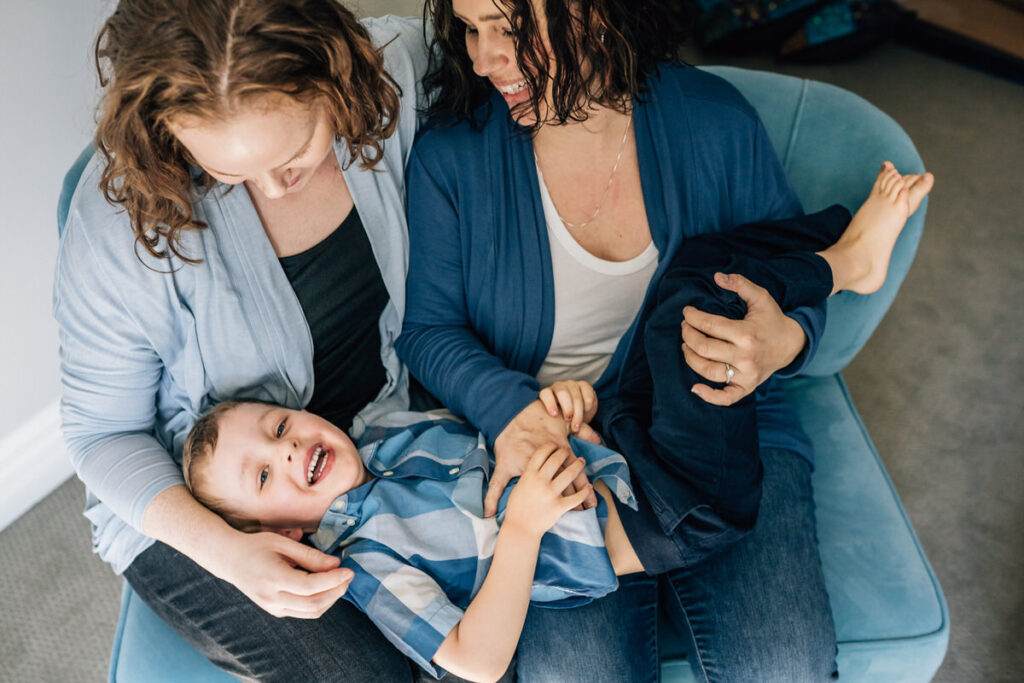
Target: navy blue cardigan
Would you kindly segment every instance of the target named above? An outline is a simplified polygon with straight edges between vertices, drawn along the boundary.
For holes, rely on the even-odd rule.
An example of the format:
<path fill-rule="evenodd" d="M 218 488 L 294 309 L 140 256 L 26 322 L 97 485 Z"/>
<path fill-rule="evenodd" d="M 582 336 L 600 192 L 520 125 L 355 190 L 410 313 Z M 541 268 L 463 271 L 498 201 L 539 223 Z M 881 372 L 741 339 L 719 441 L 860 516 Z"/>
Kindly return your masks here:
<path fill-rule="evenodd" d="M 426 127 L 415 144 L 407 170 L 410 259 L 404 329 L 395 347 L 414 375 L 449 408 L 474 423 L 492 443 L 509 421 L 539 394 L 535 376 L 549 350 L 554 324 L 554 295 L 548 235 L 540 197 L 531 139 L 519 130 L 497 92 L 481 112 L 482 125 L 439 123 Z M 659 251 L 659 264 L 647 297 L 684 238 L 746 223 L 799 215 L 803 211 L 755 111 L 728 82 L 683 64 L 668 63 L 649 80 L 650 91 L 634 104 L 634 125 L 644 201 L 653 240 Z M 789 448 L 810 458 L 810 445 L 771 380 L 759 389 L 758 417 L 761 446 Z M 824 306 L 790 312 L 807 333 L 808 346 L 785 373 L 794 375 L 811 359 L 825 324 Z M 624 358 L 636 331 L 633 321 L 597 386 L 599 396 L 614 393 Z"/>

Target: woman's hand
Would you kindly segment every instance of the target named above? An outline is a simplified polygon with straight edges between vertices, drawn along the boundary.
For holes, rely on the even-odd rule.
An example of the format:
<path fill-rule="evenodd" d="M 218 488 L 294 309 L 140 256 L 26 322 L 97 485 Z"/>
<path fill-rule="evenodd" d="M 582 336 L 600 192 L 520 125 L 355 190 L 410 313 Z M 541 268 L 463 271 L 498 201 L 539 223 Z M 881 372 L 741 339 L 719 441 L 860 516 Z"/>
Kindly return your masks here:
<path fill-rule="evenodd" d="M 504 429 L 494 442 L 495 468 L 491 475 L 484 503 L 484 514 L 489 517 L 496 514 L 498 502 L 509 481 L 514 477 L 521 475 L 530 459 L 539 447 L 550 443 L 558 447 L 568 449 L 568 423 L 560 416 L 551 416 L 539 398 L 525 407 Z M 570 495 L 587 487 L 589 483 L 585 474 L 581 472 L 567 489 L 565 495 Z M 600 437 L 584 422 L 576 437 L 595 443 L 600 443 Z M 596 498 L 592 492 L 585 497 L 584 507 L 596 506 Z"/>
<path fill-rule="evenodd" d="M 766 290 L 740 275 L 716 273 L 715 280 L 719 286 L 740 296 L 747 305 L 747 315 L 740 321 L 702 312 L 692 307 L 684 307 L 682 328 L 683 350 L 686 362 L 695 372 L 711 381 L 729 383 L 723 389 L 715 389 L 703 384 L 695 384 L 692 391 L 708 403 L 724 406 L 733 404 L 753 391 L 776 371 L 789 365 L 804 348 L 806 336 L 799 323 L 784 314 Z M 727 364 L 735 371 L 730 380 L 727 376 Z"/>
<path fill-rule="evenodd" d="M 220 578 L 231 583 L 260 607 L 274 616 L 313 619 L 318 618 L 344 595 L 353 576 L 352 570 L 339 567 L 339 558 L 323 553 L 316 549 L 272 532 L 250 533 L 235 532 L 234 536 L 222 547 L 220 559 L 211 571 Z"/>
<path fill-rule="evenodd" d="M 184 485 L 177 485 L 164 490 L 154 498 L 146 508 L 143 519 L 143 531 L 181 552 L 215 576 L 233 585 L 265 611 L 277 617 L 318 618 L 346 592 L 353 575 L 352 570 L 339 568 L 339 559 L 276 533 L 247 534 L 232 528 L 220 517 L 195 501 Z"/>
<path fill-rule="evenodd" d="M 547 444 L 535 450 L 510 495 L 503 526 L 511 526 L 539 539 L 567 512 L 580 505 L 591 492 L 592 487 L 589 483 L 583 488 L 570 495 L 562 495 L 565 490 L 584 469 L 585 461 L 573 455 L 571 450 Z"/>
<path fill-rule="evenodd" d="M 560 415 L 566 421 L 570 423 L 572 433 L 578 433 L 583 425 L 590 422 L 596 413 L 598 404 L 596 393 L 590 383 L 582 380 L 565 380 L 556 382 L 540 391 L 539 398 L 551 416 L 556 417 Z"/>

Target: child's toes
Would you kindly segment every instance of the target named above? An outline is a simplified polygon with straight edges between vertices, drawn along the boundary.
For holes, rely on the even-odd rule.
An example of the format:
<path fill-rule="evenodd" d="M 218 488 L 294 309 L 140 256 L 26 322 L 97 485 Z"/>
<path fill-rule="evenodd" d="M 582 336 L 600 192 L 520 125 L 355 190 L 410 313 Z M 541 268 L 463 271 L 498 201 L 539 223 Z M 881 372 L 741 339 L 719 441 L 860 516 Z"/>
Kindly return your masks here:
<path fill-rule="evenodd" d="M 895 197 L 901 193 L 905 191 L 906 185 L 905 178 L 899 174 L 894 180 L 890 192 L 891 196 Z"/>
<path fill-rule="evenodd" d="M 883 190 L 887 197 L 893 198 L 899 190 L 902 183 L 902 176 L 893 168 L 888 171 L 883 181 Z"/>
<path fill-rule="evenodd" d="M 907 183 L 908 201 L 911 214 L 916 211 L 924 197 L 929 193 L 934 184 L 934 177 L 930 172 L 916 176 L 913 181 Z"/>
<path fill-rule="evenodd" d="M 887 177 L 887 173 L 884 167 L 883 168 L 876 177 L 872 190 L 876 192 L 884 193 L 884 184 Z"/>

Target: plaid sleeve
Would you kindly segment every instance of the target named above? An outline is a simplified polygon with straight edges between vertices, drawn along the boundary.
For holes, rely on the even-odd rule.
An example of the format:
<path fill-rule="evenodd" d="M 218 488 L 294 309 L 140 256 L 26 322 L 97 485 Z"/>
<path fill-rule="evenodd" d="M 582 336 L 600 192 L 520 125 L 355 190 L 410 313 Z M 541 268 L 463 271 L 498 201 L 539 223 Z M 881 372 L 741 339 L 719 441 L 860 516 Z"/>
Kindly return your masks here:
<path fill-rule="evenodd" d="M 603 446 L 590 443 L 574 437 L 570 437 L 570 443 L 573 450 L 576 455 L 585 459 L 586 463 L 585 472 L 591 480 L 598 479 L 602 480 L 619 501 L 635 510 L 637 506 L 632 487 L 629 469 L 625 459 L 622 455 Z"/>
<path fill-rule="evenodd" d="M 435 678 L 441 678 L 446 672 L 432 663 L 432 658 L 446 637 L 462 618 L 464 612 L 450 601 L 443 590 L 429 574 L 413 566 L 383 545 L 367 540 L 362 540 L 347 548 L 342 565 L 353 570 L 355 574 L 345 597 L 365 613 L 391 643 Z"/>

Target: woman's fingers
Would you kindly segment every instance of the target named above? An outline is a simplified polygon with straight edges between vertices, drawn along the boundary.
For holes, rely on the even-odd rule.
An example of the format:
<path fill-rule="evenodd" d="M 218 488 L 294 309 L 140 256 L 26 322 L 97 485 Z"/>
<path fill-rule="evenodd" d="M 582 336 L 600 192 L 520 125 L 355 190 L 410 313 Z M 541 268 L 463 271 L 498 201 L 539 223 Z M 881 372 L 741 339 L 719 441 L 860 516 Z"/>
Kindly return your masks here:
<path fill-rule="evenodd" d="M 708 336 L 687 323 L 682 324 L 683 352 L 689 350 L 692 355 L 721 364 L 728 362 L 735 364 L 736 346 L 728 341 Z M 720 378 L 699 373 L 704 377 L 717 382 Z M 689 364 L 694 371 L 701 372 L 693 364 Z"/>
<path fill-rule="evenodd" d="M 684 355 L 684 359 L 687 364 L 694 372 L 710 381 L 725 383 L 729 380 L 726 366 L 724 361 L 710 359 L 698 353 L 686 343 L 682 349 Z M 731 381 L 736 381 L 735 373 Z M 736 366 L 730 366 L 737 372 Z"/>
<path fill-rule="evenodd" d="M 687 344 L 698 347 L 703 339 L 721 342 L 736 342 L 738 336 L 742 334 L 743 327 L 740 322 L 723 316 L 707 313 L 687 305 L 683 310 L 683 337 Z M 701 336 L 687 335 L 687 327 L 701 334 Z M 709 353 L 714 353 L 709 349 Z"/>
<path fill-rule="evenodd" d="M 317 549 L 290 539 L 274 534 L 281 539 L 282 546 L 278 551 L 284 556 L 290 559 L 296 565 L 312 572 L 324 575 L 337 568 L 340 562 L 339 558 L 322 552 Z M 327 588 L 327 586 L 323 586 L 312 592 L 318 592 Z"/>
<path fill-rule="evenodd" d="M 708 403 L 719 406 L 728 406 L 733 404 L 748 394 L 750 391 L 737 384 L 730 384 L 721 389 L 715 389 L 703 384 L 697 384 L 692 387 L 692 392 Z"/>
<path fill-rule="evenodd" d="M 504 491 L 512 477 L 511 472 L 506 468 L 501 466 L 499 461 L 496 465 L 490 477 L 487 490 L 484 501 L 484 517 L 492 517 L 496 514 L 498 503 Z"/>
<path fill-rule="evenodd" d="M 347 582 L 345 586 L 337 588 L 311 596 L 302 596 L 290 594 L 282 591 L 275 597 L 278 607 L 271 613 L 279 617 L 287 616 L 295 618 L 312 619 L 319 618 L 343 596 L 348 586 Z"/>
<path fill-rule="evenodd" d="M 749 310 L 763 305 L 768 302 L 775 303 L 766 289 L 754 283 L 744 276 L 737 274 L 715 273 L 715 281 L 721 288 L 736 293 L 744 302 Z"/>

